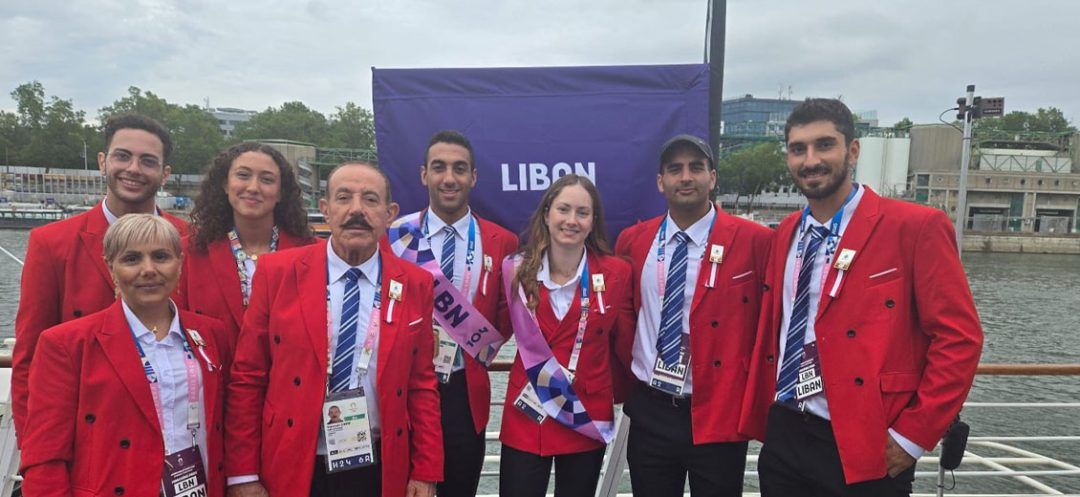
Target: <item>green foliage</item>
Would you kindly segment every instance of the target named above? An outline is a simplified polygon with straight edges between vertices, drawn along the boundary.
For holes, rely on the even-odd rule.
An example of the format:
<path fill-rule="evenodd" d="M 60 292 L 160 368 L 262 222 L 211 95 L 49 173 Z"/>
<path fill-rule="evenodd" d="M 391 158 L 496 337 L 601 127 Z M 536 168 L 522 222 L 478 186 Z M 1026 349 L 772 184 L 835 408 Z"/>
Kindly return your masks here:
<path fill-rule="evenodd" d="M 298 141 L 320 145 L 326 142 L 329 134 L 329 127 L 326 117 L 317 111 L 309 108 L 300 101 L 285 102 L 280 108 L 271 107 L 254 115 L 249 121 L 237 124 L 233 135 L 243 140 L 280 139 Z"/>
<path fill-rule="evenodd" d="M 911 128 L 914 124 L 908 117 L 904 117 L 899 121 L 892 126 L 893 129 L 900 130 L 907 130 Z"/>
<path fill-rule="evenodd" d="M 157 120 L 169 129 L 174 151 L 168 161 L 174 174 L 197 174 L 203 172 L 217 154 L 225 147 L 226 143 L 215 118 L 203 109 L 195 105 L 190 104 L 183 106 L 171 103 L 149 91 L 144 93 L 139 87 L 129 87 L 127 96 L 120 98 L 111 105 L 102 108 L 99 112 L 100 121 L 104 123 L 111 115 L 123 113 L 137 113 Z"/>
<path fill-rule="evenodd" d="M 92 129 L 85 125 L 85 112 L 75 109 L 71 100 L 66 100 L 53 96 L 48 98 L 41 82 L 33 81 L 19 86 L 10 94 L 16 105 L 17 110 L 15 114 L 0 111 L 0 145 L 3 149 L 3 163 L 52 167 L 83 167 L 82 157 L 84 141 L 92 138 Z"/>
<path fill-rule="evenodd" d="M 1040 108 L 1035 112 L 1016 111 L 1010 112 L 1001 117 L 983 118 L 975 121 L 975 130 L 980 131 L 1016 131 L 1061 133 L 1068 132 L 1075 133 L 1077 130 L 1064 115 L 1062 111 L 1054 107 Z"/>
<path fill-rule="evenodd" d="M 375 149 L 375 143 L 373 113 L 369 110 L 361 107 L 352 102 L 347 102 L 344 107 L 336 107 L 337 111 L 330 117 L 329 126 L 329 142 L 327 146 L 334 148 Z"/>
<path fill-rule="evenodd" d="M 736 206 L 740 197 L 748 196 L 747 210 L 752 205 L 754 197 L 764 191 L 791 184 L 783 151 L 779 142 L 762 143 L 738 150 L 720 159 L 717 164 L 717 174 L 718 188 L 721 193 L 732 193 L 736 195 Z"/>

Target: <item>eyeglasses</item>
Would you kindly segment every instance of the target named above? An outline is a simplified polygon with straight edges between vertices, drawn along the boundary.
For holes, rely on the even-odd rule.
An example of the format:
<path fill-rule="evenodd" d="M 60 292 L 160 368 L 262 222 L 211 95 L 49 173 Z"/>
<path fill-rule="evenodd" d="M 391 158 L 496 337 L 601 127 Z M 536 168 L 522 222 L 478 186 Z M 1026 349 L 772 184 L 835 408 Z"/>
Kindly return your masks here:
<path fill-rule="evenodd" d="M 123 150 L 115 150 L 109 154 L 109 158 L 115 163 L 122 164 L 129 164 L 133 158 L 132 154 Z M 138 162 L 141 167 L 152 169 L 157 169 L 161 167 L 161 160 L 152 155 L 143 155 L 138 158 Z"/>

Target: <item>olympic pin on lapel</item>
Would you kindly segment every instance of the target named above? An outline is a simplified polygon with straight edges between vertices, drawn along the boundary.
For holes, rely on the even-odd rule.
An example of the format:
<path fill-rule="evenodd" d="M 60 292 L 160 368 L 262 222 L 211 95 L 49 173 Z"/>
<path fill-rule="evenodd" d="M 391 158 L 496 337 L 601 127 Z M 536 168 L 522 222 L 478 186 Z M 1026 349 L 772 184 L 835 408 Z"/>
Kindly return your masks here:
<path fill-rule="evenodd" d="M 205 362 L 209 371 L 214 371 L 216 366 L 210 359 L 206 352 L 206 343 L 197 330 L 188 328 L 186 330 L 189 336 L 194 343 Z"/>
<path fill-rule="evenodd" d="M 724 246 L 720 244 L 712 244 L 710 247 L 709 262 L 710 260 L 710 275 L 708 280 L 706 283 L 706 287 L 711 288 L 715 287 L 715 283 L 718 267 L 723 262 L 724 252 Z"/>
<path fill-rule="evenodd" d="M 835 268 L 844 271 L 848 270 L 856 254 L 855 250 L 845 248 L 840 252 L 834 265 Z"/>
<path fill-rule="evenodd" d="M 596 294 L 600 314 L 605 314 L 605 304 L 603 298 L 603 294 L 606 290 L 606 287 L 603 273 L 599 273 L 591 275 L 592 290 Z"/>
<path fill-rule="evenodd" d="M 481 287 L 481 291 L 482 295 L 487 296 L 487 283 L 489 276 L 492 271 L 493 267 L 493 258 L 489 255 L 484 255 L 483 258 L 484 271 L 484 275 Z"/>
<path fill-rule="evenodd" d="M 402 300 L 403 290 L 403 284 L 396 280 L 391 279 L 388 290 L 389 302 L 386 317 L 386 323 L 392 323 L 392 319 L 394 306 L 394 303 Z"/>

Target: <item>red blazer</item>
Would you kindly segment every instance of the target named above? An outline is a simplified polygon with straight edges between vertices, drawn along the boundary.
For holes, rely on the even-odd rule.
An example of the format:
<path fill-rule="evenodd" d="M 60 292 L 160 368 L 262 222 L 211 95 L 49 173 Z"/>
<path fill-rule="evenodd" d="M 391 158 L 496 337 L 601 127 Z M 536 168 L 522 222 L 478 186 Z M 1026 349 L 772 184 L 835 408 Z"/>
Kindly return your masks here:
<path fill-rule="evenodd" d="M 959 411 L 970 389 L 981 351 L 982 329 L 958 254 L 952 225 L 943 211 L 880 197 L 867 187 L 837 250 L 851 249 L 857 252 L 835 299 L 823 291 L 816 320 L 815 329 L 831 420 L 848 484 L 880 478 L 886 474 L 885 448 L 890 427 L 921 447 L 933 448 Z M 801 214 L 793 213 L 780 224 L 770 254 L 766 291 L 739 431 L 760 440 L 765 438 L 767 411 L 775 398 L 776 367 L 779 345 L 786 260 Z M 840 271 L 831 267 L 822 288 L 831 289 Z"/>
<path fill-rule="evenodd" d="M 185 256 L 176 301 L 181 308 L 216 318 L 224 324 L 230 350 L 234 350 L 245 311 L 237 266 L 228 237 L 210 243 L 205 251 L 198 250 L 194 242 L 194 237 L 187 237 L 184 244 Z M 280 231 L 278 249 L 283 250 L 313 243 L 315 238 L 301 239 Z"/>
<path fill-rule="evenodd" d="M 585 334 L 573 387 L 593 420 L 613 421 L 613 368 L 615 368 L 613 343 L 618 335 L 633 334 L 635 319 L 629 294 L 630 266 L 624 261 L 614 256 L 599 256 L 590 253 L 588 261 L 590 274 L 604 274 L 606 290 L 603 296 L 606 311 L 601 315 L 595 294 L 590 293 L 590 305 Z M 581 435 L 551 419 L 538 424 L 514 407 L 514 402 L 528 381 L 522 361 L 519 354 L 515 359 L 510 373 L 503 412 L 500 441 L 513 448 L 542 456 L 585 452 L 603 447 L 603 443 Z M 540 283 L 540 297 L 536 315 L 542 331 L 560 364 L 567 366 L 576 336 L 581 311 L 580 290 L 576 291 L 569 310 L 561 323 L 554 315 L 546 288 Z"/>
<path fill-rule="evenodd" d="M 103 237 L 109 225 L 100 204 L 87 212 L 31 230 L 21 284 L 20 300 L 15 322 L 16 344 L 14 348 L 11 385 L 13 414 L 17 433 L 24 433 L 27 428 L 24 423 L 29 393 L 28 382 L 31 361 L 39 335 L 46 329 L 67 321 L 92 314 L 107 307 L 116 300 L 111 277 L 103 259 Z M 184 235 L 187 230 L 185 222 L 166 213 L 161 213 Z"/>
<path fill-rule="evenodd" d="M 499 326 L 503 322 L 509 322 L 505 316 L 506 310 L 505 294 L 502 289 L 502 270 L 500 262 L 507 256 L 518 250 L 518 238 L 511 232 L 492 222 L 482 219 L 474 213 L 480 230 L 482 255 L 475 262 L 480 268 L 477 290 L 472 303 L 489 322 L 504 329 L 498 330 L 508 339 L 512 334 L 508 326 Z M 490 416 L 491 394 L 490 378 L 487 369 L 470 356 L 465 355 L 465 369 L 469 403 L 476 433 L 484 433 Z M 483 266 L 484 257 L 490 257 L 493 265 L 489 273 Z M 386 236 L 380 241 L 385 250 L 391 247 Z M 488 278 L 486 295 L 481 291 L 484 276 Z"/>
<path fill-rule="evenodd" d="M 325 392 L 328 348 L 326 302 L 327 240 L 318 240 L 313 245 L 261 256 L 252 295 L 238 342 L 227 397 L 226 441 L 229 447 L 226 463 L 228 476 L 257 474 L 271 496 L 306 495 L 309 491 Z M 381 250 L 383 296 L 387 294 L 391 279 L 404 284 L 403 300 L 395 303 L 391 324 L 386 322 L 389 305 L 382 304 L 376 382 L 382 436 L 381 441 L 382 495 L 388 497 L 404 496 L 408 480 L 441 481 L 443 473 L 443 452 L 439 401 L 433 364 L 432 279 L 429 273 L 399 259 L 387 250 Z"/>
<path fill-rule="evenodd" d="M 103 311 L 53 327 L 42 334 L 30 377 L 30 387 L 35 393 L 30 399 L 22 445 L 21 467 L 24 494 L 41 497 L 119 495 L 151 496 L 159 493 L 165 452 L 162 432 L 147 380 L 121 304 L 118 300 Z M 198 330 L 206 343 L 206 352 L 214 367 L 210 370 L 194 343 L 190 344 L 201 367 L 207 441 L 207 446 L 199 448 L 206 453 L 209 497 L 223 496 L 225 490 L 222 422 L 224 385 L 222 375 L 229 362 L 218 347 L 225 331 L 218 321 L 181 310 L 180 323 L 183 328 Z"/>
<path fill-rule="evenodd" d="M 690 318 L 691 375 L 693 384 L 691 419 L 694 444 L 743 441 L 748 439 L 736 432 L 754 337 L 757 326 L 767 254 L 772 232 L 768 227 L 717 210 L 696 283 Z M 641 273 L 664 216 L 660 216 L 625 229 L 617 239 L 616 252 L 630 259 L 633 265 L 633 298 L 636 311 L 640 311 L 642 285 L 656 286 L 656 280 L 641 281 Z M 715 286 L 711 289 L 705 286 L 710 276 L 709 248 L 713 243 L 724 246 L 724 257 L 718 269 Z M 634 335 L 630 334 L 619 342 L 619 354 L 629 376 Z"/>

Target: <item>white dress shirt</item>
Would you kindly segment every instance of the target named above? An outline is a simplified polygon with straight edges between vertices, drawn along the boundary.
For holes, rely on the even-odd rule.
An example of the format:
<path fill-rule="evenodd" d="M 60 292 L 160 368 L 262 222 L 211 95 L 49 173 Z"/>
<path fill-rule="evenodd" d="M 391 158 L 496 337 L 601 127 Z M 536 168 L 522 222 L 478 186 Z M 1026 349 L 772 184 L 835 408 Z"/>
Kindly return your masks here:
<path fill-rule="evenodd" d="M 455 287 L 465 294 L 469 302 L 473 302 L 478 287 L 483 261 L 483 254 L 479 222 L 476 222 L 475 243 L 473 254 L 474 258 L 471 270 L 469 289 L 464 289 L 464 278 L 468 253 L 468 233 L 470 222 L 475 222 L 470 209 L 464 216 L 451 224 L 455 230 L 454 261 L 453 277 L 451 281 Z M 430 208 L 425 212 L 427 227 L 427 239 L 437 263 L 442 261 L 442 249 L 448 234 L 443 230 L 447 225 L 440 217 L 432 212 Z M 455 361 L 452 373 L 465 369 L 464 361 Z"/>
<path fill-rule="evenodd" d="M 105 201 L 103 200 L 101 203 L 101 207 L 104 215 L 109 225 L 113 224 L 119 217 L 117 216 L 109 210 Z M 160 215 L 160 211 L 155 206 L 154 215 Z"/>
<path fill-rule="evenodd" d="M 653 235 L 653 241 L 644 263 L 641 276 L 641 294 L 642 304 L 638 314 L 633 351 L 632 371 L 637 378 L 647 384 L 651 383 L 653 371 L 657 358 L 657 342 L 662 309 L 657 282 L 657 256 L 659 244 L 659 232 Z M 696 289 L 699 271 L 708 243 L 708 238 L 717 214 L 714 207 L 710 206 L 709 212 L 684 231 L 689 238 L 687 245 L 687 264 L 682 317 L 682 329 L 684 334 L 691 333 L 689 316 Z M 677 243 L 674 236 L 680 230 L 669 214 L 666 218 L 664 275 L 670 275 L 670 266 Z M 692 377 L 688 368 L 684 386 L 683 395 L 692 395 Z"/>
<path fill-rule="evenodd" d="M 160 393 L 163 436 L 166 454 L 174 453 L 192 446 L 192 436 L 187 420 L 188 407 L 187 370 L 185 366 L 186 353 L 183 348 L 186 338 L 181 328 L 179 314 L 175 313 L 169 327 L 169 333 L 160 342 L 155 336 L 136 316 L 126 303 L 122 301 L 125 318 L 157 376 Z M 203 398 L 202 377 L 201 367 L 196 367 L 196 374 L 199 384 L 198 392 L 199 412 L 198 417 L 199 423 L 195 438 L 200 448 L 204 468 L 209 468 L 207 461 L 205 403 Z M 193 359 L 198 360 L 196 356 L 197 352 L 193 351 Z M 171 306 L 176 309 L 175 305 L 170 302 Z"/>
<path fill-rule="evenodd" d="M 356 326 L 356 344 L 353 355 L 353 366 L 359 364 L 362 349 L 365 341 L 372 312 L 376 286 L 381 269 L 381 264 L 378 249 L 372 256 L 357 267 L 362 271 L 363 275 L 358 281 L 359 293 L 359 311 Z M 346 282 L 345 273 L 353 267 L 348 264 L 333 251 L 332 243 L 327 242 L 327 252 L 328 270 L 331 311 L 329 324 L 333 332 L 329 347 L 328 359 L 332 361 L 339 334 L 338 325 L 340 321 Z M 376 336 L 366 375 L 354 375 L 350 381 L 349 388 L 354 389 L 362 385 L 364 389 L 372 435 L 377 438 L 379 434 L 380 421 L 375 383 L 376 377 L 379 340 Z M 324 435 L 320 428 L 317 454 L 323 455 L 327 453 Z M 375 319 L 381 319 L 381 313 L 377 313 Z M 385 295 L 381 305 L 386 305 Z"/>
<path fill-rule="evenodd" d="M 539 283 L 544 285 L 548 292 L 549 301 L 556 318 L 561 321 L 568 312 L 576 295 L 587 258 L 587 250 L 585 250 L 576 270 L 575 275 L 562 285 L 551 280 L 549 254 L 545 253 L 541 261 L 541 265 L 538 271 L 537 278 Z"/>
<path fill-rule="evenodd" d="M 785 358 L 787 338 L 793 305 L 796 292 L 794 277 L 799 241 L 804 238 L 809 239 L 809 229 L 816 227 L 830 228 L 829 221 L 821 223 L 812 216 L 806 216 L 806 222 L 797 229 L 787 255 L 783 283 L 783 317 L 780 330 L 779 357 L 777 364 L 783 364 Z M 826 268 L 831 268 L 835 253 L 827 253 L 828 244 L 824 242 L 820 244 L 812 267 L 802 269 L 810 271 L 809 305 L 804 344 L 816 342 L 815 324 L 824 284 Z M 842 237 L 862 198 L 865 187 L 859 186 L 855 194 L 844 208 L 837 236 Z M 831 419 L 826 396 L 827 390 L 805 401 L 804 408 L 811 413 L 825 419 Z M 917 458 L 921 456 L 925 451 L 890 428 L 889 431 L 906 452 Z M 776 374 L 780 373 L 779 367 Z"/>

